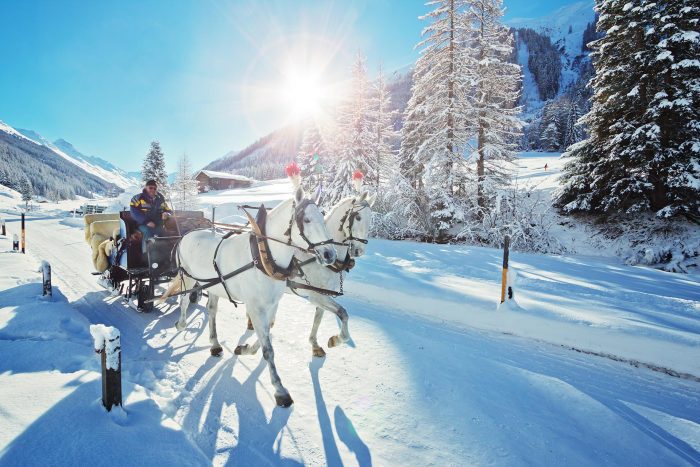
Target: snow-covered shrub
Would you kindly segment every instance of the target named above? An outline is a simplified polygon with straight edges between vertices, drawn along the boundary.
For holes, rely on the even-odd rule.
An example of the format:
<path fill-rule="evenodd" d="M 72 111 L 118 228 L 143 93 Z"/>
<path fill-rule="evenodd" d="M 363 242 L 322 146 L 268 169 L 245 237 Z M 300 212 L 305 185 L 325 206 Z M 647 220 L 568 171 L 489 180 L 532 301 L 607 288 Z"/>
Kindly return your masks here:
<path fill-rule="evenodd" d="M 661 220 L 651 215 L 642 218 L 621 218 L 611 219 L 609 223 L 615 227 L 606 227 L 605 232 L 609 239 L 617 244 L 617 253 L 628 265 L 646 265 L 672 272 L 681 272 L 686 273 L 700 266 L 700 226 L 685 220 Z"/>
<path fill-rule="evenodd" d="M 522 251 L 531 251 L 545 253 L 561 253 L 564 248 L 550 230 L 557 217 L 551 207 L 551 201 L 548 195 L 537 189 L 536 185 L 519 186 L 516 182 L 510 188 L 499 191 L 492 195 L 489 209 L 482 209 L 476 204 L 469 208 L 466 222 L 462 226 L 456 237 L 465 240 L 470 243 L 496 247 L 502 246 L 503 238 L 508 234 L 511 238 L 511 248 Z"/>

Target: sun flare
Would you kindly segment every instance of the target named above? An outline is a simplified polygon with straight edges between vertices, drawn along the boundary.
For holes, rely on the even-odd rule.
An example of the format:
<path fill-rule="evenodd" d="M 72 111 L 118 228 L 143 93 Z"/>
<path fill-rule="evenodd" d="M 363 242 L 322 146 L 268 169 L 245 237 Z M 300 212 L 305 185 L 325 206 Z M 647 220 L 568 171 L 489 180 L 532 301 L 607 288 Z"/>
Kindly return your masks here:
<path fill-rule="evenodd" d="M 308 72 L 304 73 L 295 71 L 288 74 L 282 91 L 283 95 L 283 100 L 285 101 L 290 113 L 296 117 L 310 117 L 317 116 L 321 111 L 325 97 L 324 87 L 316 74 Z"/>

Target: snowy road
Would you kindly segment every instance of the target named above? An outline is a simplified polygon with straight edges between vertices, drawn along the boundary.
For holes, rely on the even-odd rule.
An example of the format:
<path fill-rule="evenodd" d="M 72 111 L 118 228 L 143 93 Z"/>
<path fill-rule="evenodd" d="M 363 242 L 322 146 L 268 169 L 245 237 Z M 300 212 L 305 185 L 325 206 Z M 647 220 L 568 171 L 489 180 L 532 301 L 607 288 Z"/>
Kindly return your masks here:
<path fill-rule="evenodd" d="M 80 230 L 48 217 L 28 221 L 28 252 L 53 264 L 54 284 L 90 322 L 117 326 L 122 332 L 125 379 L 147 388 L 164 412 L 175 420 L 212 464 L 251 465 L 467 465 L 572 465 L 696 465 L 700 463 L 700 384 L 498 332 L 468 330 L 351 298 L 342 299 L 351 314 L 351 331 L 356 345 L 330 349 L 325 360 L 312 359 L 307 337 L 313 315 L 311 306 L 295 296 L 284 297 L 272 335 L 279 372 L 296 403 L 290 410 L 275 407 L 271 384 L 261 355 L 237 357 L 232 354 L 245 328 L 244 309 L 223 303 L 218 334 L 226 352 L 222 358 L 210 358 L 203 307 L 191 316 L 187 330 L 175 333 L 176 315 L 169 309 L 143 315 L 123 306 L 119 299 L 108 298 L 92 276 L 88 249 Z M 318 335 L 323 338 L 335 333 L 336 323 L 327 316 Z M 39 419 L 25 431 L 41 430 Z M 6 448 L 7 458 L 12 458 L 12 444 Z"/>

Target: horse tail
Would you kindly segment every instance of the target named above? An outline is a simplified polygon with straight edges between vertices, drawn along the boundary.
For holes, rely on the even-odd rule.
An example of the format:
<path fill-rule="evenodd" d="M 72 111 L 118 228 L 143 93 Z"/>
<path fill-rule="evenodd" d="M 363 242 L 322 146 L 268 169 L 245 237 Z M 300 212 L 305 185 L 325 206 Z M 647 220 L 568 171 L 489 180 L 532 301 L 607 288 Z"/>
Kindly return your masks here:
<path fill-rule="evenodd" d="M 157 303 L 161 303 L 171 296 L 181 291 L 182 289 L 182 280 L 180 277 L 176 277 L 171 283 L 166 291 L 157 301 Z"/>

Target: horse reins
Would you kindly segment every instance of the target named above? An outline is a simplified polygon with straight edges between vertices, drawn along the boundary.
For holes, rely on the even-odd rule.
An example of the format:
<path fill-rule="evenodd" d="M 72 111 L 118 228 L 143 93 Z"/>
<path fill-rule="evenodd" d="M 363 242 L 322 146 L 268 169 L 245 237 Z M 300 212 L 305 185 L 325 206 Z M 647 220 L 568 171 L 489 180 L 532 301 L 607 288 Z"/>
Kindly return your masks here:
<path fill-rule="evenodd" d="M 307 283 L 304 284 L 287 280 L 288 285 L 293 292 L 298 295 L 295 289 L 301 289 L 308 290 L 322 294 L 336 297 L 343 295 L 343 272 L 348 272 L 355 266 L 355 261 L 351 254 L 351 246 L 352 241 L 357 241 L 364 244 L 368 244 L 368 239 L 360 238 L 353 235 L 352 230 L 355 219 L 359 213 L 366 208 L 370 207 L 366 201 L 362 201 L 359 205 L 361 208 L 355 211 L 356 204 L 354 200 L 351 206 L 341 219 L 341 222 L 338 230 L 347 236 L 343 242 L 331 242 L 335 245 L 348 247 L 344 260 L 337 260 L 333 264 L 325 266 L 335 273 L 340 274 L 340 291 L 338 292 L 329 289 L 325 289 L 311 285 L 305 277 L 303 267 L 314 262 L 316 258 L 312 258 L 296 264 L 297 267 L 302 276 Z M 348 225 L 347 235 L 344 228 L 346 221 Z"/>
<path fill-rule="evenodd" d="M 288 240 L 284 241 L 264 234 L 257 234 L 252 231 L 248 233 L 257 240 L 274 241 L 310 254 L 317 256 L 316 248 L 328 244 L 337 244 L 334 240 L 330 239 L 319 242 L 310 242 L 304 231 L 304 214 L 307 207 L 311 204 L 316 204 L 311 200 L 305 199 L 297 205 L 294 201 L 292 206 L 293 212 L 288 228 L 284 235 L 288 236 Z M 205 279 L 197 278 L 188 273 L 180 264 L 179 241 L 176 247 L 176 253 L 178 257 L 178 268 L 181 278 L 185 275 L 192 279 L 197 283 L 206 285 L 199 285 L 193 288 L 179 293 L 179 295 L 200 291 L 221 283 L 230 301 L 237 307 L 237 303 L 232 297 L 226 285 L 226 281 L 232 277 L 255 267 L 259 267 L 259 262 L 253 251 L 254 260 L 230 273 L 223 275 L 217 263 L 218 252 L 223 241 L 231 237 L 235 232 L 231 231 L 224 235 L 219 242 L 214 252 L 213 265 L 217 277 Z M 303 273 L 294 257 L 287 268 L 280 268 L 267 249 L 266 253 L 269 257 L 269 262 L 273 265 L 275 274 L 271 274 L 262 269 L 265 274 L 277 280 L 286 280 L 289 286 L 289 278 L 297 271 Z M 292 226 L 295 220 L 301 237 L 307 244 L 306 248 L 293 244 L 291 232 Z M 261 209 L 261 207 L 245 205 L 239 206 L 252 221 L 252 217 L 245 209 Z M 258 249 L 258 255 L 263 253 Z M 282 273 L 279 277 L 277 273 Z"/>

